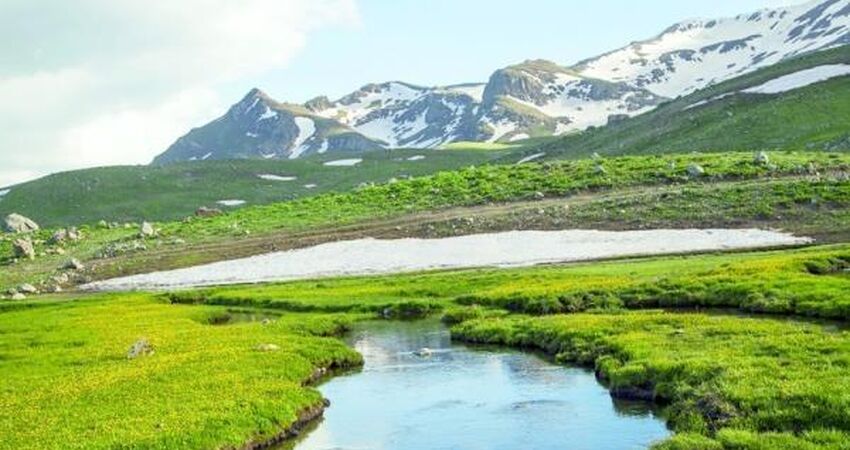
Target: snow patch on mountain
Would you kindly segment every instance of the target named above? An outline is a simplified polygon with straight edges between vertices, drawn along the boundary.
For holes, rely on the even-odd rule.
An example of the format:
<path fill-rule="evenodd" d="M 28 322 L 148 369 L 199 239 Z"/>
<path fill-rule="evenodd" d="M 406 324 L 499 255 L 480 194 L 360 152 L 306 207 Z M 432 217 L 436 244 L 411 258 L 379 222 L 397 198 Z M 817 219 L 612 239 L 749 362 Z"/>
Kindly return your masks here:
<path fill-rule="evenodd" d="M 323 164 L 324 166 L 335 167 L 343 167 L 354 166 L 359 164 L 364 160 L 356 158 L 352 158 L 350 159 L 343 159 L 328 161 Z"/>
<path fill-rule="evenodd" d="M 765 94 L 777 94 L 797 89 L 838 77 L 850 75 L 850 65 L 844 64 L 838 64 L 834 65 L 824 65 L 792 73 L 769 81 L 763 84 L 741 91 L 746 93 Z"/>
<path fill-rule="evenodd" d="M 575 68 L 581 75 L 626 83 L 647 89 L 664 97 L 677 97 L 707 86 L 732 78 L 804 53 L 825 49 L 850 42 L 850 2 L 846 0 L 821 0 L 784 8 L 769 9 L 730 18 L 710 20 L 691 20 L 674 25 L 655 38 L 639 42 L 590 60 L 578 64 Z"/>
<path fill-rule="evenodd" d="M 297 177 L 291 176 L 284 176 L 269 174 L 259 174 L 258 177 L 265 180 L 272 181 L 293 181 L 297 179 Z"/>
<path fill-rule="evenodd" d="M 295 124 L 298 129 L 298 135 L 292 145 L 292 149 L 288 159 L 295 159 L 302 155 L 309 147 L 305 143 L 306 141 L 314 136 L 316 131 L 316 126 L 313 119 L 306 117 L 295 117 L 294 120 Z"/>

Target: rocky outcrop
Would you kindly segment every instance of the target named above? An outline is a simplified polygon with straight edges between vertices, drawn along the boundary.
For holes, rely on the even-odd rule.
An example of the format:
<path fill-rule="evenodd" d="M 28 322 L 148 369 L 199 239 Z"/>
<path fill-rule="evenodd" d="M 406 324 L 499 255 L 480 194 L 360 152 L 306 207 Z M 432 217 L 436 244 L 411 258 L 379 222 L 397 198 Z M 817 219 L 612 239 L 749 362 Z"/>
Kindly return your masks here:
<path fill-rule="evenodd" d="M 40 228 L 36 222 L 26 217 L 16 213 L 12 213 L 5 217 L 4 222 L 4 230 L 8 232 L 17 233 L 27 233 L 39 230 Z"/>
<path fill-rule="evenodd" d="M 13 251 L 16 258 L 23 259 L 27 259 L 31 260 L 36 258 L 35 250 L 32 241 L 29 239 L 17 239 L 13 241 Z"/>

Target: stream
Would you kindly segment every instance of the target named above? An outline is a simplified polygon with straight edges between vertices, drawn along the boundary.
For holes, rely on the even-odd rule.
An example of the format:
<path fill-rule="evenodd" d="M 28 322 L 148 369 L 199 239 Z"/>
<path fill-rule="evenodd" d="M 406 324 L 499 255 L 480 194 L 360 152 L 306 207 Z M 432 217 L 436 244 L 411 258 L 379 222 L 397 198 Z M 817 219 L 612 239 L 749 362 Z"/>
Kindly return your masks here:
<path fill-rule="evenodd" d="M 451 341 L 448 329 L 435 319 L 415 322 L 380 321 L 358 324 L 346 341 L 365 357 L 363 370 L 333 377 L 318 388 L 332 402 L 320 421 L 302 433 L 302 438 L 281 448 L 302 450 L 383 449 L 469 449 L 641 449 L 670 435 L 662 420 L 650 404 L 614 400 L 589 370 L 553 364 L 537 354 L 501 348 L 470 347 Z M 430 355 L 416 356 L 416 352 L 424 348 L 430 349 Z"/>

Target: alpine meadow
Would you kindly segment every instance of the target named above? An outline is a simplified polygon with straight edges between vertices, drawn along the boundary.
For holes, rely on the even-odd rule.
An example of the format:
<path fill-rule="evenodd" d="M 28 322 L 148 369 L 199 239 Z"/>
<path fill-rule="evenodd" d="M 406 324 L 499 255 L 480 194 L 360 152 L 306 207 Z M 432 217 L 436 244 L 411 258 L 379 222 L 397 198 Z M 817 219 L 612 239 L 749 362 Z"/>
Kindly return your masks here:
<path fill-rule="evenodd" d="M 815 0 L 785 7 L 769 1 L 741 2 L 737 16 L 657 22 L 680 11 L 728 10 L 721 2 L 674 3 L 658 0 L 630 7 L 614 1 L 576 4 L 531 0 L 526 24 L 503 23 L 505 3 L 470 1 L 446 17 L 443 3 L 398 6 L 381 0 L 135 2 L 37 5 L 13 0 L 0 8 L 10 64 L 0 71 L 0 131 L 0 307 L 0 449 L 473 449 L 850 450 L 850 0 Z M 427 85 L 405 81 L 369 82 L 353 92 L 347 84 L 364 75 L 422 72 L 413 78 L 457 79 L 470 66 L 513 58 L 518 47 L 525 57 L 482 78 Z M 380 38 L 424 49 L 495 29 L 486 49 L 470 42 L 464 57 L 445 47 L 445 59 L 428 61 L 373 43 Z M 607 35 L 633 35 L 632 43 L 599 55 L 570 56 L 570 41 L 606 42 Z M 571 7 L 587 24 L 542 30 Z M 566 59 L 542 59 L 554 44 L 524 34 L 536 27 L 556 41 Z M 581 36 L 587 26 L 605 22 L 634 24 L 615 33 L 597 25 L 598 36 Z M 435 27 L 430 38 L 412 24 L 411 12 Z M 661 34 L 639 41 L 645 24 L 656 24 Z M 309 92 L 316 83 L 341 96 Z"/>

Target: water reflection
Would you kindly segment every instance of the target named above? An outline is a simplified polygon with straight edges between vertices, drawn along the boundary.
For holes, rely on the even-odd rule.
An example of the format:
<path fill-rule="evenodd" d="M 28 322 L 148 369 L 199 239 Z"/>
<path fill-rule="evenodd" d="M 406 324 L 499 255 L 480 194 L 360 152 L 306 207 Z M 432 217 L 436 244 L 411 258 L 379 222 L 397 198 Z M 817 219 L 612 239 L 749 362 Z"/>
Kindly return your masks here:
<path fill-rule="evenodd" d="M 436 321 L 418 322 L 377 322 L 360 325 L 348 340 L 366 358 L 363 371 L 338 377 L 321 386 L 321 392 L 333 402 L 323 420 L 294 445 L 299 450 L 330 449 L 563 449 L 639 449 L 669 434 L 662 422 L 646 404 L 614 401 L 589 371 L 554 365 L 535 355 L 519 352 L 452 345 L 448 331 Z M 415 356 L 414 351 L 426 347 L 434 351 L 427 357 Z"/>

